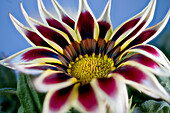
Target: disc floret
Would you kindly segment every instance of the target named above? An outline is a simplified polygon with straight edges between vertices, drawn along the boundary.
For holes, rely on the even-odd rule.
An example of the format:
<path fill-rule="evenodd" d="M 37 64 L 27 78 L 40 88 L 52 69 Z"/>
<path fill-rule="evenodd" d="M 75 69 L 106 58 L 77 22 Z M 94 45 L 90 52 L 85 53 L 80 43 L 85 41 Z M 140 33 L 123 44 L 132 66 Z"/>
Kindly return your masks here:
<path fill-rule="evenodd" d="M 72 76 L 76 78 L 83 84 L 85 84 L 91 81 L 92 79 L 97 78 L 106 78 L 109 72 L 111 72 L 114 68 L 114 64 L 113 60 L 109 58 L 106 55 L 102 57 L 98 56 L 100 55 L 96 56 L 89 56 L 85 55 L 83 58 L 82 56 L 74 62 L 70 63 L 70 69 L 68 69 L 68 73 Z"/>

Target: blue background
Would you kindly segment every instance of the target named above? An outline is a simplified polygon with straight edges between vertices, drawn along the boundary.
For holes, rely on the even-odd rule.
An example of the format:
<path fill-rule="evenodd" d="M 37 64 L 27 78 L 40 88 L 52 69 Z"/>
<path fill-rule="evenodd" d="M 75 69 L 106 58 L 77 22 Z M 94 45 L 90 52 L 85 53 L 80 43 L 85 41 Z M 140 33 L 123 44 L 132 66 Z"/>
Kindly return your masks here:
<path fill-rule="evenodd" d="M 2 52 L 7 56 L 11 55 L 30 46 L 27 42 L 20 34 L 15 28 L 9 18 L 8 13 L 9 12 L 15 17 L 22 23 L 27 26 L 28 26 L 21 12 L 20 7 L 20 2 L 21 0 L 1 0 L 0 5 L 0 51 L 2 55 Z M 113 26 L 114 29 L 119 25 L 125 21 L 138 13 L 144 8 L 146 7 L 150 0 L 112 0 L 111 15 L 111 19 Z M 151 26 L 157 23 L 163 19 L 167 12 L 170 7 L 170 0 L 157 0 L 156 10 L 155 13 L 154 18 L 149 26 Z M 41 21 L 38 11 L 37 2 L 36 0 L 22 0 L 24 7 L 29 15 L 30 16 L 36 19 Z M 87 0 L 89 5 L 91 8 L 96 18 L 98 18 L 102 12 L 107 2 L 107 0 Z M 58 1 L 69 14 L 76 15 L 78 8 L 78 0 L 58 0 Z M 161 34 L 157 36 L 157 38 L 152 41 L 152 44 L 156 44 L 160 42 L 162 34 L 170 33 L 170 20 L 167 25 Z M 52 5 L 51 0 L 43 0 L 44 3 L 46 7 L 49 11 L 55 15 L 57 15 Z"/>

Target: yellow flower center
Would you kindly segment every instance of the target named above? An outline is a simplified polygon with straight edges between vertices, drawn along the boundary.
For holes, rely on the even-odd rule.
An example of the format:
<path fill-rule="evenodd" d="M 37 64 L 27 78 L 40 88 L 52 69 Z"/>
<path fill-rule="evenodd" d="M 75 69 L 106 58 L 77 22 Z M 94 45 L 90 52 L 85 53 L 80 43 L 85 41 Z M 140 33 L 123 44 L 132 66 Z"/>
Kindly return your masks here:
<path fill-rule="evenodd" d="M 106 78 L 109 72 L 111 72 L 114 68 L 114 63 L 112 59 L 108 58 L 107 58 L 106 54 L 104 57 L 98 57 L 100 56 L 95 57 L 93 54 L 93 56 L 89 56 L 89 58 L 86 54 L 86 57 L 84 57 L 77 59 L 76 60 L 73 64 L 73 61 L 70 65 L 70 69 L 67 70 L 70 75 L 76 78 L 83 84 L 85 84 L 89 82 L 94 78 Z"/>

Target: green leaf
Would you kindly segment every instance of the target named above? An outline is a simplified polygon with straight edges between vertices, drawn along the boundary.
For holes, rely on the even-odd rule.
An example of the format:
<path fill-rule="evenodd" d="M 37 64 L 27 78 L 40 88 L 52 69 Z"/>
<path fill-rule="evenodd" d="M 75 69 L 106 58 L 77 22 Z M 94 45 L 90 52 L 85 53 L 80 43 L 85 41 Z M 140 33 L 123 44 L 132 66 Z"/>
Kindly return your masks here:
<path fill-rule="evenodd" d="M 24 109 L 21 105 L 18 110 L 18 113 L 25 113 L 24 110 Z"/>
<path fill-rule="evenodd" d="M 3 88 L 1 89 L 0 90 L 0 95 L 5 95 L 16 94 L 16 89 L 14 88 Z"/>
<path fill-rule="evenodd" d="M 158 80 L 162 86 L 166 89 L 169 94 L 170 94 L 170 78 L 164 77 L 159 77 L 161 76 L 157 77 L 158 79 Z"/>
<path fill-rule="evenodd" d="M 0 113 L 4 112 L 5 113 L 16 113 L 20 105 L 19 101 L 16 95 L 8 95 L 2 96 L 1 94 L 0 99 Z"/>
<path fill-rule="evenodd" d="M 74 108 L 71 108 L 67 113 L 82 113 L 78 111 Z"/>
<path fill-rule="evenodd" d="M 21 104 L 25 112 L 26 113 L 41 113 L 41 102 L 40 98 L 38 94 L 32 86 L 32 84 L 31 80 L 30 75 L 21 74 L 21 72 L 18 77 L 17 92 L 17 94 L 19 98 Z"/>
<path fill-rule="evenodd" d="M 0 113 L 15 113 L 17 112 L 20 105 L 18 98 L 16 95 L 16 86 L 17 88 L 16 76 L 14 72 L 13 70 L 12 72 L 12 70 L 0 65 Z"/>
<path fill-rule="evenodd" d="M 37 93 L 37 92 L 33 86 L 32 83 L 31 79 L 29 75 L 26 76 L 26 77 L 28 85 L 30 89 L 30 91 L 34 100 L 35 103 L 39 112 L 41 112 L 42 106 L 41 102 L 42 104 L 43 102 L 44 101 L 40 101 L 45 99 L 40 99 L 41 97 L 40 98 L 41 95 Z"/>
<path fill-rule="evenodd" d="M 0 65 L 0 88 L 8 87 L 12 88 L 16 88 L 17 82 L 16 81 L 16 77 L 14 71 L 12 71 L 12 70 Z"/>
<path fill-rule="evenodd" d="M 135 109 L 136 104 L 132 106 L 133 97 L 132 95 L 129 101 L 129 104 L 130 108 L 129 113 L 133 113 L 134 107 Z"/>
<path fill-rule="evenodd" d="M 145 112 L 148 113 L 170 113 L 170 106 L 167 102 L 163 101 L 147 100 L 149 101 L 146 101 L 139 106 L 141 107 L 137 107 L 134 109 L 134 113 L 136 112 L 141 113 Z"/>

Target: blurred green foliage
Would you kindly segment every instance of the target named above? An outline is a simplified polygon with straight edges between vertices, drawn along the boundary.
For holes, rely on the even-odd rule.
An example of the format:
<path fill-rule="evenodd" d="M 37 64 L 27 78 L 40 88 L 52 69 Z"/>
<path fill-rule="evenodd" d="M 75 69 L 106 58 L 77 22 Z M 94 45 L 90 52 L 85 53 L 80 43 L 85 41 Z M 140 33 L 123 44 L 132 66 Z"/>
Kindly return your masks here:
<path fill-rule="evenodd" d="M 16 95 L 15 91 L 17 86 L 17 82 L 16 77 L 14 71 L 11 70 L 7 68 L 0 65 L 0 89 L 5 89 L 5 92 L 7 93 L 0 93 L 0 113 L 16 113 L 18 110 L 19 105 L 20 107 L 20 103 L 17 96 Z M 9 90 L 6 88 L 10 88 L 10 91 L 6 91 Z"/>

